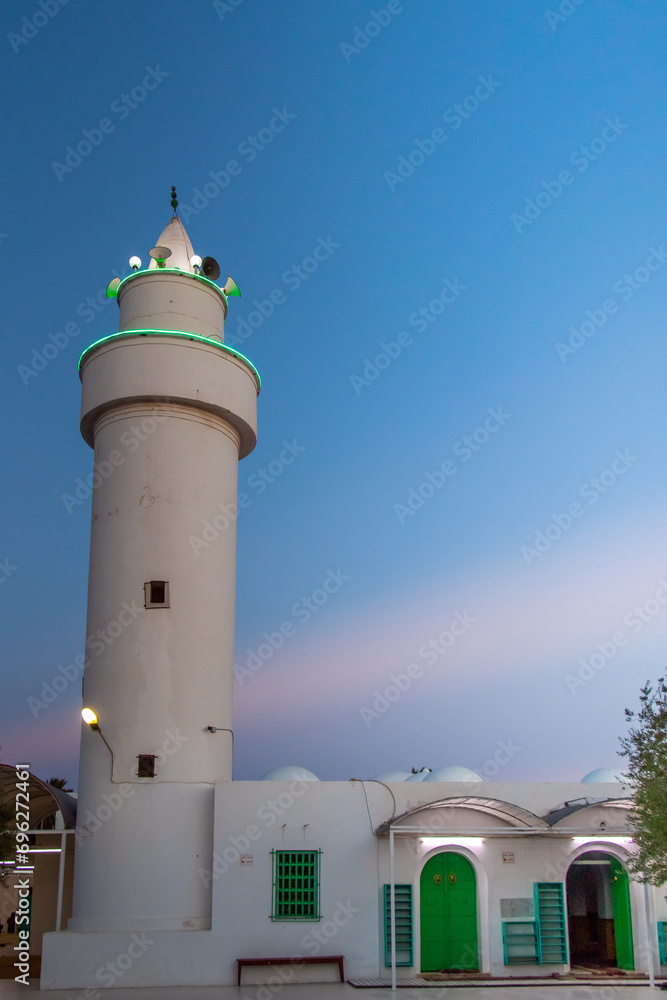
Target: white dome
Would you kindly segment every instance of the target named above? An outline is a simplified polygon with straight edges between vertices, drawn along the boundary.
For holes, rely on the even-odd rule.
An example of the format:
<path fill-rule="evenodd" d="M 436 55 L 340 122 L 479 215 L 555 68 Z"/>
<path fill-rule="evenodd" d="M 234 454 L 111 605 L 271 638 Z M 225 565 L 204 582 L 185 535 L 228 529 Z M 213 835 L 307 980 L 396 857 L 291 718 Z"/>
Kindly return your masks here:
<path fill-rule="evenodd" d="M 612 768 L 599 768 L 592 771 L 587 774 L 581 779 L 581 783 L 619 783 L 621 780 L 621 767 L 616 769 Z"/>
<path fill-rule="evenodd" d="M 375 776 L 372 780 L 386 782 L 401 782 L 407 780 L 409 776 L 409 772 L 395 770 L 397 771 L 387 771 Z"/>
<path fill-rule="evenodd" d="M 430 769 L 426 769 L 416 773 L 411 773 L 403 780 L 414 782 L 421 782 L 425 780 L 430 773 Z"/>
<path fill-rule="evenodd" d="M 454 765 L 437 768 L 425 777 L 424 781 L 435 782 L 482 782 L 483 778 L 469 768 Z"/>
<path fill-rule="evenodd" d="M 265 773 L 259 780 L 268 781 L 318 781 L 320 780 L 314 773 L 307 769 L 296 765 L 283 765 L 272 769 Z"/>

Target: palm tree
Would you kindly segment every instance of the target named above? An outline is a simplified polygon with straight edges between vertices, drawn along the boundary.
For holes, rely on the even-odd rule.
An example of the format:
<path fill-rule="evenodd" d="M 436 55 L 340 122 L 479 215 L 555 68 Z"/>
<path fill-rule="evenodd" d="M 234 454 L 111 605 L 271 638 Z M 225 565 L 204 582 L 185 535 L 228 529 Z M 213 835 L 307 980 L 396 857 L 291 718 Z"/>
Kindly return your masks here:
<path fill-rule="evenodd" d="M 65 792 L 72 792 L 73 789 L 66 787 L 67 783 L 67 779 L 61 778 L 53 777 L 49 779 L 48 784 L 53 787 L 64 791 Z"/>

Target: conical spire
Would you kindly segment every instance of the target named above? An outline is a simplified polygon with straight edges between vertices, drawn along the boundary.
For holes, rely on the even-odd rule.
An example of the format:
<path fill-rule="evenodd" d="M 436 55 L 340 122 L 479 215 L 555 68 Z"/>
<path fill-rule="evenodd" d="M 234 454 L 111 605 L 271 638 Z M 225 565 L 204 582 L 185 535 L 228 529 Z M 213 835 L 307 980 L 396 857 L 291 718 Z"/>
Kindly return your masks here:
<path fill-rule="evenodd" d="M 190 239 L 179 217 L 175 213 L 159 237 L 156 246 L 167 246 L 172 252 L 166 263 L 166 268 L 177 268 L 194 274 L 194 269 L 190 263 L 190 259 L 194 253 Z M 153 269 L 157 267 L 156 260 L 152 259 L 149 268 Z"/>

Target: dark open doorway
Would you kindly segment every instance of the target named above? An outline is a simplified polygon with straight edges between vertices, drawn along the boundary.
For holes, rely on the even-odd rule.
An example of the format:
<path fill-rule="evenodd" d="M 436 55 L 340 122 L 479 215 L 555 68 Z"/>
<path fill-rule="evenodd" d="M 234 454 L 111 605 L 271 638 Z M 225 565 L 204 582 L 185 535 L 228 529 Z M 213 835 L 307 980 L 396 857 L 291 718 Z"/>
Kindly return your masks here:
<path fill-rule="evenodd" d="M 593 968 L 612 967 L 634 969 L 628 878 L 626 870 L 618 860 L 606 852 L 590 851 L 577 858 L 569 868 L 566 881 L 571 965 Z"/>

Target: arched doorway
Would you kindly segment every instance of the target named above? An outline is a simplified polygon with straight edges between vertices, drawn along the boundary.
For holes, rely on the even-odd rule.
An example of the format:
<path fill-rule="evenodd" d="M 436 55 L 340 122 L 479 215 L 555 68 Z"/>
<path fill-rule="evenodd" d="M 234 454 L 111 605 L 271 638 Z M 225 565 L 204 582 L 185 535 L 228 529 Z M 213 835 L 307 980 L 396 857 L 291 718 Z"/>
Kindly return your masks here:
<path fill-rule="evenodd" d="M 462 970 L 475 970 L 479 969 L 477 930 L 477 897 L 475 872 L 471 863 L 462 855 L 455 852 L 441 852 L 429 859 L 422 870 L 420 884 L 421 956 L 421 971 Z"/>
<path fill-rule="evenodd" d="M 566 882 L 571 966 L 614 967 L 627 970 L 634 970 L 634 958 L 628 873 L 619 860 L 604 851 L 589 851 L 579 856 L 569 867 Z"/>

